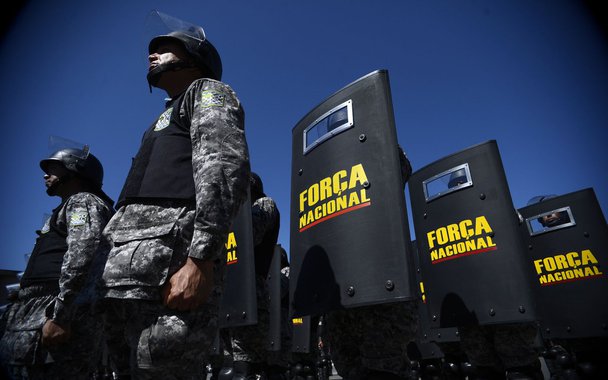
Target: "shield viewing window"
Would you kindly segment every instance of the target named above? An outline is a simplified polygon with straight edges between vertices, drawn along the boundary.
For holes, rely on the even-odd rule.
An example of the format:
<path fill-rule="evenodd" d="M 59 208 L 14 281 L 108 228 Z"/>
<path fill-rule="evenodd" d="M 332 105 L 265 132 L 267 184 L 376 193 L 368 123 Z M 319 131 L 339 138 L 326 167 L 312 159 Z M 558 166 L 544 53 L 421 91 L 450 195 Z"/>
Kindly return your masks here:
<path fill-rule="evenodd" d="M 526 224 L 531 236 L 542 234 L 547 232 L 564 228 L 576 225 L 576 223 L 573 217 L 570 207 L 565 207 L 546 212 L 526 219 Z"/>
<path fill-rule="evenodd" d="M 430 202 L 432 200 L 458 190 L 472 186 L 473 184 L 468 163 L 465 163 L 438 174 L 422 182 L 426 202 Z"/>
<path fill-rule="evenodd" d="M 304 136 L 303 141 L 304 142 L 303 153 L 305 154 L 323 142 L 351 127 L 354 125 L 353 119 L 352 100 L 349 100 L 333 108 L 318 118 L 309 126 L 303 131 Z"/>

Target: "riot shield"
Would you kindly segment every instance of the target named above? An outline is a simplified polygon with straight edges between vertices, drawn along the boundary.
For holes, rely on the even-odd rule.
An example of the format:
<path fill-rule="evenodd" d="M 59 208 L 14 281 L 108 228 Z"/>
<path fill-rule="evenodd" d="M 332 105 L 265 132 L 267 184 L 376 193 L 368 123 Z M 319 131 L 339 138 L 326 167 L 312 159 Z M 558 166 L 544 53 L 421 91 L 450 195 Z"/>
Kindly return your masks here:
<path fill-rule="evenodd" d="M 434 342 L 460 342 L 458 329 L 455 327 L 435 328 L 431 328 L 431 312 L 429 309 L 427 301 L 428 297 L 426 293 L 422 273 L 416 240 L 412 241 L 412 261 L 415 269 L 413 275 L 419 285 L 419 304 L 418 311 L 419 321 L 416 339 L 416 343 L 423 355 L 426 352 L 438 352 L 435 348 Z"/>
<path fill-rule="evenodd" d="M 303 317 L 292 318 L 292 352 L 301 353 L 310 353 L 311 345 L 311 316 L 303 316 Z"/>
<path fill-rule="evenodd" d="M 575 338 L 608 336 L 608 301 L 608 279 L 606 275 L 606 268 L 608 264 L 608 226 L 593 189 L 588 188 L 518 209 L 525 221 L 525 237 L 528 248 L 528 265 L 533 268 L 537 306 L 543 338 Z"/>
<path fill-rule="evenodd" d="M 219 355 L 222 353 L 220 349 L 221 342 L 220 337 L 220 328 L 216 329 L 214 340 L 208 353 L 210 355 Z"/>
<path fill-rule="evenodd" d="M 269 293 L 270 302 L 269 303 L 269 326 L 267 348 L 268 351 L 281 351 L 281 246 L 276 244 L 274 251 L 267 278 L 267 282 Z"/>
<path fill-rule="evenodd" d="M 290 227 L 291 235 L 291 266 L 290 293 L 295 316 L 318 315 L 340 307 L 351 307 L 410 299 L 414 297 L 408 271 L 409 232 L 396 135 L 387 70 L 373 72 L 343 88 L 309 112 L 293 129 Z"/>
<path fill-rule="evenodd" d="M 534 321 L 535 317 L 531 287 L 531 270 L 526 262 L 520 223 L 512 202 L 496 141 L 492 140 L 443 158 L 415 172 L 409 182 L 413 217 L 422 273 L 431 317 L 431 328 L 439 328 L 461 326 L 471 324 L 489 324 Z"/>
<path fill-rule="evenodd" d="M 257 308 L 254 254 L 251 209 L 251 204 L 248 195 L 248 199 L 241 207 L 233 223 L 232 229 L 225 244 L 226 268 L 223 293 L 219 309 L 219 328 L 253 325 L 257 323 Z"/>

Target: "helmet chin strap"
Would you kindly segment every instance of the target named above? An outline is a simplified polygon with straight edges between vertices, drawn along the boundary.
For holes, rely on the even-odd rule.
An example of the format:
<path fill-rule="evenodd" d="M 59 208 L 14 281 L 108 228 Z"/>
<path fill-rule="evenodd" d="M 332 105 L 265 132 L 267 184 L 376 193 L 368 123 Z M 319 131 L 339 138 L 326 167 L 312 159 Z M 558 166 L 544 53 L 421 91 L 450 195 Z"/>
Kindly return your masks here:
<path fill-rule="evenodd" d="M 152 87 L 156 87 L 160 79 L 162 74 L 166 72 L 174 72 L 182 70 L 182 69 L 196 67 L 196 66 L 193 62 L 185 60 L 177 60 L 164 63 L 158 65 L 148 72 L 147 76 L 147 80 L 149 84 L 150 92 L 152 92 Z"/>

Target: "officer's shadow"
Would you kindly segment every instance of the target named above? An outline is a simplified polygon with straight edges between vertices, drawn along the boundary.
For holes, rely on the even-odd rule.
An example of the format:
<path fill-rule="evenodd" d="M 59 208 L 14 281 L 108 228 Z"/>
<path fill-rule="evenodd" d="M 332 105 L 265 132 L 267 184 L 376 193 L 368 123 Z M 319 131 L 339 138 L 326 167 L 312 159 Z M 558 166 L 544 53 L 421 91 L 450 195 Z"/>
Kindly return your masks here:
<path fill-rule="evenodd" d="M 327 254 L 322 247 L 315 245 L 307 251 L 296 274 L 295 287 L 293 294 L 292 306 L 294 311 L 294 316 L 313 315 L 320 315 L 334 309 L 341 308 L 340 295 L 340 287 L 336 281 L 334 272 Z"/>
<path fill-rule="evenodd" d="M 455 293 L 449 293 L 444 296 L 441 304 L 440 315 L 440 327 L 450 327 L 472 325 L 477 325 L 479 322 L 475 312 L 469 309 L 462 298 Z"/>

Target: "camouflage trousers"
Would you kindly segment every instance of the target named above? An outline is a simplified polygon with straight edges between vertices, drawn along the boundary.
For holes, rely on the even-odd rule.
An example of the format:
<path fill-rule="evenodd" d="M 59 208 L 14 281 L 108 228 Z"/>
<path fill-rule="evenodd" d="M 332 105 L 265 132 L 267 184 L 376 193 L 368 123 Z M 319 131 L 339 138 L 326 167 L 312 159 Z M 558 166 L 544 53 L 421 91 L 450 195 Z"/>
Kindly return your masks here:
<path fill-rule="evenodd" d="M 213 344 L 217 330 L 217 307 L 206 304 L 198 310 L 183 312 L 169 309 L 157 301 L 126 299 L 107 299 L 104 308 L 104 322 L 106 341 L 112 366 L 119 375 L 130 375 L 134 379 L 181 379 L 203 379 L 205 375 L 204 369 L 205 361 Z"/>
<path fill-rule="evenodd" d="M 332 311 L 325 317 L 325 334 L 329 342 L 332 361 L 340 376 L 348 380 L 365 378 L 370 371 L 378 371 L 391 373 L 404 378 L 408 377 L 409 359 L 407 355 L 407 346 L 409 342 L 414 340 L 418 325 L 417 302 L 398 302 L 394 303 L 366 306 Z"/>
<path fill-rule="evenodd" d="M 490 368 L 500 373 L 510 368 L 523 367 L 534 365 L 538 362 L 538 353 L 534 346 L 534 342 L 537 334 L 537 327 L 535 323 L 520 323 L 516 324 L 509 324 L 474 326 L 459 327 L 459 331 L 462 348 L 465 352 L 470 362 L 476 366 Z"/>
<path fill-rule="evenodd" d="M 6 316 L 6 330 L 0 341 L 0 359 L 3 369 L 3 373 L 8 379 L 31 380 L 46 379 L 50 380 L 59 379 L 89 379 L 99 363 L 101 352 L 101 320 L 91 314 L 89 306 L 83 306 L 75 313 L 75 318 L 70 327 L 72 334 L 66 343 L 49 347 L 43 347 L 41 343 L 42 328 L 47 319 L 47 310 L 53 310 L 55 295 L 36 296 L 37 287 L 33 286 L 21 291 L 19 300 L 10 306 Z"/>

